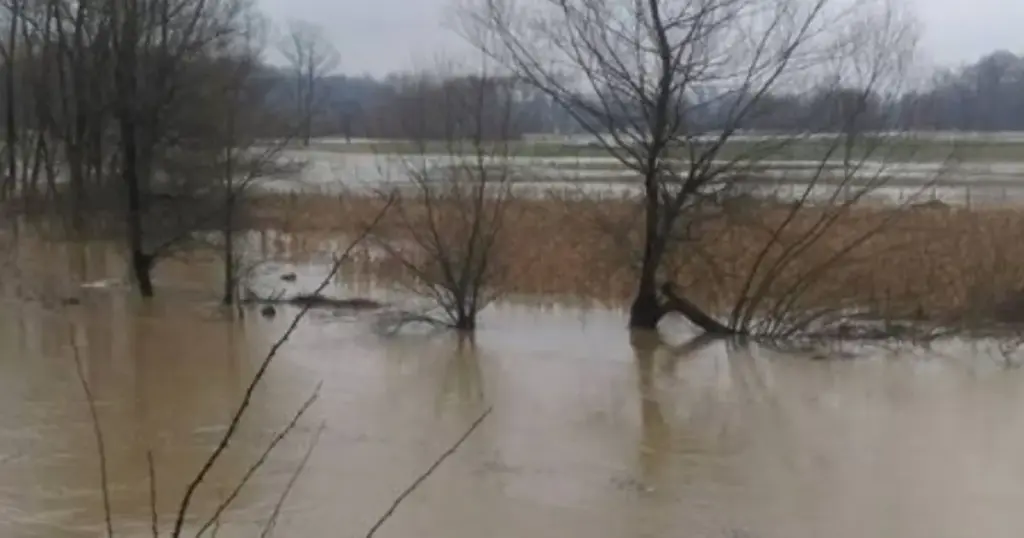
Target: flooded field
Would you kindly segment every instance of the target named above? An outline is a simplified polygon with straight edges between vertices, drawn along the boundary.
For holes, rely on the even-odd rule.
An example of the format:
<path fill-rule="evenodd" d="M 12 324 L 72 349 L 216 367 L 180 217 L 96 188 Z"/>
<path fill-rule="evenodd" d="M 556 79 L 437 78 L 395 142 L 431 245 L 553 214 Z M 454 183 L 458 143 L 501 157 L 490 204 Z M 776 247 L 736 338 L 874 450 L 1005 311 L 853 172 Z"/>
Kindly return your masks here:
<path fill-rule="evenodd" d="M 321 422 L 325 426 L 316 450 L 283 509 L 276 536 L 362 536 L 399 493 L 430 465 L 490 405 L 495 410 L 466 443 L 402 504 L 377 537 L 705 537 L 798 538 L 1017 536 L 1024 520 L 1019 507 L 1024 500 L 1024 371 L 1005 367 L 1002 356 L 972 344 L 944 345 L 938 351 L 865 349 L 844 360 L 813 360 L 817 355 L 719 343 L 698 348 L 666 344 L 650 335 L 630 337 L 619 311 L 507 302 L 488 310 L 474 341 L 443 333 L 379 334 L 372 313 L 338 316 L 325 311 L 311 314 L 274 362 L 231 448 L 193 504 L 198 523 L 206 518 L 319 382 L 323 383 L 318 402 L 222 520 L 221 537 L 257 536 Z M 153 454 L 159 519 L 169 525 L 185 484 L 217 441 L 258 363 L 296 311 L 285 308 L 269 321 L 254 313 L 234 322 L 216 307 L 217 270 L 208 259 L 170 261 L 158 273 L 158 299 L 144 305 L 118 284 L 125 264 L 107 244 L 87 246 L 25 245 L 9 263 L 21 276 L 2 280 L 0 384 L 0 536 L 21 538 L 102 536 L 103 521 L 96 447 L 87 405 L 75 374 L 72 348 L 78 347 L 105 434 L 114 520 L 120 536 L 149 536 L 147 451 Z M 267 266 L 264 285 L 296 291 L 315 286 L 322 268 Z M 351 275 L 341 279 L 333 293 L 367 296 L 401 304 L 409 298 L 374 287 Z M 682 342 L 681 328 L 669 327 L 664 340 Z M 81 305 L 60 306 L 61 295 L 77 296 Z M 81 289 L 80 284 L 107 279 L 116 284 Z M 280 281 L 281 272 L 296 270 L 295 283 Z"/>
<path fill-rule="evenodd" d="M 871 197 L 881 201 L 896 203 L 912 200 L 937 200 L 956 205 L 1000 205 L 1024 202 L 1024 164 L 1017 162 L 884 162 L 868 161 L 856 164 L 856 170 L 841 172 L 841 163 L 833 163 L 822 172 L 819 161 L 793 160 L 770 160 L 757 163 L 754 172 L 758 179 L 753 189 L 783 197 L 803 195 L 809 182 L 816 182 L 809 198 L 827 199 L 834 194 L 838 183 L 851 180 L 851 191 L 860 191 L 857 182 L 880 182 L 880 178 L 889 178 L 872 190 Z M 346 152 L 312 149 L 286 152 L 284 158 L 308 164 L 298 177 L 264 182 L 264 187 L 274 190 L 298 190 L 328 193 L 347 191 L 362 192 L 405 181 L 409 165 L 415 168 L 452 166 L 454 157 L 439 154 L 408 156 Z M 518 172 L 515 189 L 526 194 L 557 190 L 570 190 L 589 195 L 620 196 L 625 193 L 639 193 L 641 188 L 638 179 L 613 158 L 592 157 L 510 157 L 509 162 Z"/>

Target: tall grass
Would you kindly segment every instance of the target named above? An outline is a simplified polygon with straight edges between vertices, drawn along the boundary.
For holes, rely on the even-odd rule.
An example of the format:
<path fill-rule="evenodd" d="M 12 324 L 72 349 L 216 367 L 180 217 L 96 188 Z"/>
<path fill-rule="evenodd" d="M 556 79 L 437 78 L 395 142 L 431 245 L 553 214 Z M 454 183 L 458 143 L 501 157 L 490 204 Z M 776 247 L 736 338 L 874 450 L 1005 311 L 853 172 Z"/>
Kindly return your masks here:
<path fill-rule="evenodd" d="M 798 311 L 835 307 L 867 309 L 881 317 L 949 321 L 991 316 L 1010 318 L 1017 302 L 1024 322 L 1024 243 L 1018 239 L 1024 228 L 1024 212 L 1006 208 L 976 209 L 937 207 L 895 208 L 866 204 L 844 210 L 819 238 L 800 252 L 766 287 L 768 297 L 790 293 L 813 273 L 816 281 L 795 300 Z M 625 198 L 583 199 L 564 193 L 552 193 L 547 197 L 510 200 L 509 217 L 495 248 L 496 262 L 502 269 L 504 291 L 512 294 L 575 296 L 621 306 L 631 299 L 635 283 L 634 262 L 641 246 L 635 201 Z M 690 238 L 672 250 L 667 274 L 692 300 L 717 313 L 726 315 L 736 302 L 761 250 L 789 209 L 783 203 L 755 203 L 694 224 Z M 359 230 L 379 209 L 374 198 L 358 196 L 287 195 L 263 197 L 255 202 L 254 219 L 259 225 L 294 233 L 318 235 Z M 830 208 L 809 206 L 801 210 L 767 255 L 781 259 L 784 250 L 801 238 Z M 390 279 L 408 278 L 401 268 L 386 257 L 363 260 L 378 276 Z M 869 237 L 832 264 L 825 264 L 862 235 Z M 824 264 L 828 268 L 819 275 L 814 272 Z M 395 230 L 384 225 L 380 231 Z"/>

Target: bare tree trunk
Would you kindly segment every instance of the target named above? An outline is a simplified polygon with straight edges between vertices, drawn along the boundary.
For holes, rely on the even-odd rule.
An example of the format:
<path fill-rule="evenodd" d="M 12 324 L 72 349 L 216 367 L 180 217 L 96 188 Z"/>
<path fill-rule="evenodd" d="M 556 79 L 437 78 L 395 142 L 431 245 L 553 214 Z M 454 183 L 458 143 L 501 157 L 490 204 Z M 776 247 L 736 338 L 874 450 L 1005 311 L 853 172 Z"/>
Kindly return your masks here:
<path fill-rule="evenodd" d="M 232 213 L 233 213 L 233 202 L 229 201 L 225 207 L 224 240 L 224 287 L 222 299 L 222 304 L 226 306 L 232 305 L 235 301 L 235 293 L 237 282 L 235 274 L 234 253 Z"/>
<path fill-rule="evenodd" d="M 130 252 L 131 270 L 142 297 L 147 298 L 152 297 L 154 293 L 151 276 L 152 258 L 145 253 L 144 246 L 145 239 L 143 219 L 144 215 L 142 184 L 142 173 L 148 173 L 148 165 L 143 172 L 143 167 L 140 161 L 138 93 L 136 45 L 137 37 L 135 29 L 137 22 L 131 18 L 138 15 L 132 11 L 128 16 L 120 47 L 117 68 L 117 96 L 120 102 L 119 118 L 121 153 L 121 177 L 126 191 L 126 222 L 128 246 Z"/>
<path fill-rule="evenodd" d="M 315 66 L 311 63 L 306 74 L 305 92 L 303 107 L 303 143 L 305 147 L 309 147 L 311 142 L 314 104 L 314 87 L 317 74 Z"/>
<path fill-rule="evenodd" d="M 154 293 L 151 276 L 152 260 L 144 251 L 144 240 L 142 196 L 138 171 L 138 154 L 136 140 L 136 129 L 132 119 L 126 119 L 121 121 L 122 149 L 122 178 L 125 184 L 127 197 L 127 206 L 126 223 L 128 230 L 128 238 L 131 260 L 131 268 L 141 295 L 146 298 L 152 297 Z"/>
<path fill-rule="evenodd" d="M 235 196 L 233 176 L 234 172 L 233 161 L 234 157 L 232 149 L 235 143 L 234 131 L 235 123 L 234 107 L 237 103 L 237 99 L 230 104 L 228 113 L 227 140 L 225 147 L 225 166 L 224 173 L 225 199 L 223 229 L 224 247 L 223 255 L 224 259 L 224 286 L 222 300 L 222 305 L 229 306 L 235 302 L 236 280 L 234 257 L 234 224 Z"/>
<path fill-rule="evenodd" d="M 11 6 L 9 36 L 7 55 L 7 76 L 5 82 L 7 96 L 5 111 L 6 119 L 7 167 L 7 182 L 8 188 L 15 187 L 17 179 L 17 146 L 18 142 L 16 116 L 16 69 L 18 22 L 21 16 L 19 0 L 12 0 Z"/>
<path fill-rule="evenodd" d="M 57 185 L 58 171 L 56 160 L 56 155 L 51 143 L 46 145 L 44 149 L 46 153 L 44 163 L 45 163 L 47 184 L 47 197 L 51 202 L 57 199 L 58 195 L 58 189 Z"/>
<path fill-rule="evenodd" d="M 235 301 L 235 293 L 237 282 L 235 275 L 234 256 L 233 233 L 231 229 L 230 216 L 226 217 L 224 241 L 224 251 L 224 274 L 225 274 L 222 304 L 226 306 L 232 305 Z"/>
<path fill-rule="evenodd" d="M 657 164 L 649 165 L 645 180 L 645 213 L 644 244 L 637 293 L 630 310 L 629 327 L 635 329 L 656 329 L 659 322 L 665 313 L 658 299 L 656 278 L 663 252 L 659 239 L 659 215 L 660 203 L 658 199 L 657 178 Z"/>
<path fill-rule="evenodd" d="M 34 197 L 39 194 L 38 184 L 43 171 L 44 159 L 47 155 L 45 137 L 45 132 L 41 126 L 35 140 L 31 167 L 31 171 L 28 174 L 28 182 L 29 190 Z"/>
<path fill-rule="evenodd" d="M 154 296 L 154 290 L 151 273 L 152 269 L 152 259 L 140 251 L 133 251 L 132 256 L 132 268 L 135 279 L 139 288 L 140 295 L 145 298 L 150 298 Z"/>
<path fill-rule="evenodd" d="M 636 294 L 630 309 L 629 325 L 630 329 L 644 329 L 653 330 L 657 328 L 658 324 L 665 313 L 658 296 L 657 287 L 653 273 L 648 267 L 654 266 L 644 266 Z"/>
<path fill-rule="evenodd" d="M 457 316 L 454 324 L 452 325 L 455 330 L 471 332 L 475 330 L 476 326 L 475 312 L 471 313 L 465 309 L 460 309 Z"/>
<path fill-rule="evenodd" d="M 66 142 L 67 146 L 66 152 L 68 160 L 70 191 L 71 198 L 70 203 L 71 220 L 73 228 L 77 230 L 81 229 L 84 222 L 85 176 L 84 178 L 83 161 L 80 146 L 81 141 L 77 141 L 72 144 Z"/>

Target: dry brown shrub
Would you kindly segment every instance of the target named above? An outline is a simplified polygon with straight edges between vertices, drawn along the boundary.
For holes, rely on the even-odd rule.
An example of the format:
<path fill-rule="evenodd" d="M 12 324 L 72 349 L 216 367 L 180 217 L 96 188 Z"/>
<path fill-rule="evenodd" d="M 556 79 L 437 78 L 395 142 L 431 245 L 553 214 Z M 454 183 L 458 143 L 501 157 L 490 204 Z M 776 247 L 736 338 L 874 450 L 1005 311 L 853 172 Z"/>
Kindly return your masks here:
<path fill-rule="evenodd" d="M 918 207 L 900 209 L 866 205 L 842 209 L 832 225 L 765 285 L 765 296 L 776 299 L 793 294 L 794 287 L 807 286 L 791 306 L 797 310 L 843 306 L 861 306 L 890 317 L 915 317 L 939 320 L 992 311 L 992 306 L 1024 291 L 1024 243 L 1018 240 L 1018 231 L 1024 230 L 1024 213 L 1010 208 L 975 209 Z M 628 223 L 635 215 L 635 205 L 627 199 L 585 200 L 554 194 L 547 197 L 510 200 L 509 215 L 495 254 L 508 293 L 549 296 L 577 296 L 621 306 L 631 299 L 635 283 L 633 262 L 640 237 L 631 231 L 609 235 L 608 223 Z M 789 210 L 779 203 L 746 208 L 740 216 L 725 216 L 702 223 L 692 244 L 680 245 L 666 264 L 678 285 L 692 300 L 722 314 L 728 313 L 739 297 L 760 253 Z M 262 225 L 290 232 L 338 233 L 358 230 L 377 211 L 382 202 L 371 196 L 338 197 L 294 195 L 267 197 L 257 201 L 255 211 Z M 761 264 L 760 275 L 792 245 L 802 240 L 819 219 L 838 211 L 828 207 L 805 207 L 782 233 Z M 402 271 L 384 257 L 369 264 L 381 277 L 402 278 Z M 458 214 L 454 210 L 441 221 L 451 223 L 453 237 L 458 236 Z"/>

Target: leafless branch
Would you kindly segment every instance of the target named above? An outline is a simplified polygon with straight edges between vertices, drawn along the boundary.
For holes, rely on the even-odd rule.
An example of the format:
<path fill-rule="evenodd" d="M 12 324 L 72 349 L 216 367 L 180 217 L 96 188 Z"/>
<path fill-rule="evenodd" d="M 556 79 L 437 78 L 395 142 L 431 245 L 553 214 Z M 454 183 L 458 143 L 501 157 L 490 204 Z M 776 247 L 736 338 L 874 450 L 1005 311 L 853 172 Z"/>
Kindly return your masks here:
<path fill-rule="evenodd" d="M 90 415 L 99 459 L 100 483 L 107 537 L 110 538 L 114 536 L 110 498 L 109 481 L 107 467 L 107 456 L 103 433 L 100 424 L 94 396 L 86 378 L 76 339 L 72 330 L 69 338 L 73 353 L 77 377 L 85 395 Z"/>
<path fill-rule="evenodd" d="M 273 533 L 281 511 L 292 489 L 302 474 L 313 452 L 317 446 L 321 435 L 326 427 L 322 422 L 320 426 L 316 431 L 308 445 L 306 450 L 302 458 L 292 474 L 284 490 L 276 503 L 272 512 L 261 532 L 260 538 L 269 538 Z"/>
<path fill-rule="evenodd" d="M 151 534 L 153 538 L 160 538 L 157 504 L 157 489 L 156 476 L 152 451 L 148 449 L 147 454 L 147 467 L 150 490 L 149 493 L 150 508 L 151 524 Z"/>
<path fill-rule="evenodd" d="M 221 502 L 207 521 L 196 531 L 196 536 L 200 536 L 216 522 L 221 518 L 222 514 L 226 511 L 255 474 L 263 465 L 280 442 L 284 440 L 297 425 L 302 417 L 319 397 L 320 384 L 298 410 L 287 425 L 277 433 L 259 457 L 247 470 L 227 497 Z"/>
<path fill-rule="evenodd" d="M 515 172 L 511 164 L 508 140 L 515 132 L 512 109 L 515 80 L 494 76 L 484 66 L 470 74 L 457 76 L 442 68 L 440 72 L 422 74 L 402 88 L 395 100 L 392 122 L 398 125 L 416 147 L 416 154 L 400 158 L 401 175 L 394 184 L 378 191 L 378 195 L 398 197 L 391 221 L 374 238 L 377 244 L 412 276 L 411 282 L 405 282 L 413 291 L 430 298 L 444 311 L 452 328 L 463 330 L 475 329 L 477 314 L 500 294 L 501 265 L 496 258 L 496 250 L 512 198 L 511 185 Z M 447 154 L 438 162 L 433 158 L 430 143 L 441 142 Z"/>
<path fill-rule="evenodd" d="M 393 515 L 395 511 L 406 498 L 412 493 L 448 458 L 455 453 L 458 449 L 483 422 L 489 416 L 493 409 L 489 407 L 476 419 L 459 439 L 448 449 L 423 473 L 408 487 L 396 498 L 388 509 L 374 524 L 366 534 L 366 538 L 372 538 L 384 523 Z"/>
<path fill-rule="evenodd" d="M 250 405 L 253 395 L 280 349 L 290 338 L 309 311 L 311 306 L 306 305 L 301 308 L 285 331 L 271 347 L 265 356 L 247 388 L 241 402 L 230 420 L 228 427 L 218 444 L 189 484 L 179 506 L 171 538 L 180 538 L 192 499 L 197 489 L 226 450 Z M 390 200 L 381 210 L 377 216 L 334 262 L 327 275 L 312 294 L 320 294 L 332 281 L 344 262 L 356 246 L 363 241 L 370 232 L 381 220 L 391 205 Z"/>

